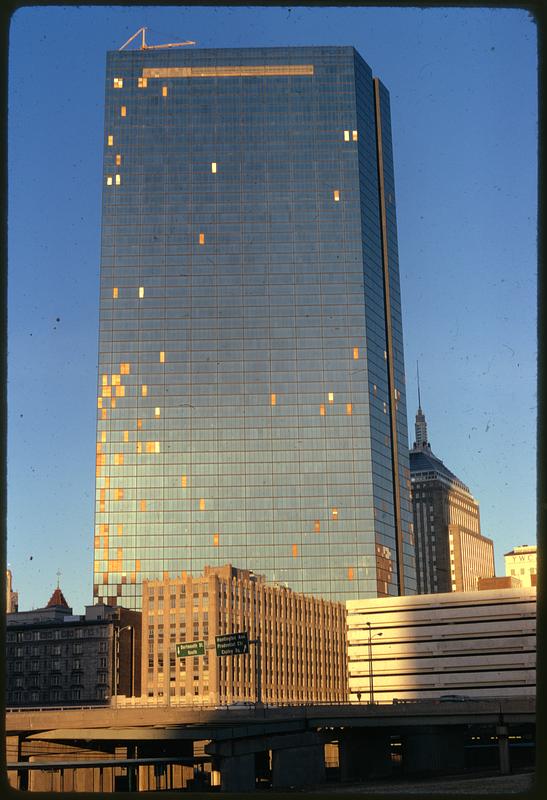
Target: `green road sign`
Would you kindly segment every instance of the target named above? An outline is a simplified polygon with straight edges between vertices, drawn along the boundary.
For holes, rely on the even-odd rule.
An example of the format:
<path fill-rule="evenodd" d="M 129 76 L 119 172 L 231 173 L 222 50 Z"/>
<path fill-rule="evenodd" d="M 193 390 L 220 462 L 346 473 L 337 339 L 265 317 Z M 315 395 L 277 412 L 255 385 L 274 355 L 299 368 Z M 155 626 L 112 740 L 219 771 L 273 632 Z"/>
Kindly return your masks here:
<path fill-rule="evenodd" d="M 201 656 L 205 654 L 205 645 L 203 640 L 199 640 L 201 641 L 178 643 L 176 645 L 176 656 L 180 658 L 196 656 Z"/>
<path fill-rule="evenodd" d="M 247 632 L 236 632 L 232 633 L 219 635 L 215 636 L 216 652 L 217 656 L 222 656 L 244 654 L 249 653 L 249 641 Z"/>

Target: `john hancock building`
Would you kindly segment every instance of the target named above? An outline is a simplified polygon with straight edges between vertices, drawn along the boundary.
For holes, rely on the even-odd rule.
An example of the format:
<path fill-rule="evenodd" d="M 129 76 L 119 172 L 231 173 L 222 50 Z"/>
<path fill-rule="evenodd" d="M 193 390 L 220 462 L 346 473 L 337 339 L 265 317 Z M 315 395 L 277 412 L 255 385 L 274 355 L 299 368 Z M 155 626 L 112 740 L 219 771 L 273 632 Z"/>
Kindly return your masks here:
<path fill-rule="evenodd" d="M 337 600 L 415 593 L 415 578 L 391 130 L 388 92 L 357 52 L 350 46 L 252 49 L 143 49 L 108 52 L 106 74 L 98 399 L 94 595 L 96 600 L 140 609 L 142 581 L 231 563 L 298 591 Z"/>

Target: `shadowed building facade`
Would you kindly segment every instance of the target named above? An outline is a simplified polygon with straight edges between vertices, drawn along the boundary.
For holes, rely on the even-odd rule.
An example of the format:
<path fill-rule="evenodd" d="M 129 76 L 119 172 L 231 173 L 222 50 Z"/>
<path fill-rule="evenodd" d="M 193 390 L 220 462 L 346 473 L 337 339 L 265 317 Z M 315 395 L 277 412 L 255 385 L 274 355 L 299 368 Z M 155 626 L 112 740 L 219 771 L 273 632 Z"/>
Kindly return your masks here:
<path fill-rule="evenodd" d="M 110 52 L 107 57 L 101 266 L 94 583 L 94 599 L 140 609 L 142 581 L 182 572 L 199 575 L 206 565 L 236 564 L 296 590 L 338 600 L 415 592 L 394 184 L 388 92 L 352 46 L 221 50 L 158 49 Z"/>

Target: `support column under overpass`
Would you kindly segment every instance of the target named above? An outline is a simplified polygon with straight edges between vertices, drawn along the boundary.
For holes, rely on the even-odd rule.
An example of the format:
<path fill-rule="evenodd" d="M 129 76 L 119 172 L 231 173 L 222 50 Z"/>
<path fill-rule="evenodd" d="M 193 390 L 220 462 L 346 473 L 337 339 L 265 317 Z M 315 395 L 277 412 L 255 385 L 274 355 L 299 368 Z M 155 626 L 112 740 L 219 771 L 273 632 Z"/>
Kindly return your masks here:
<path fill-rule="evenodd" d="M 341 731 L 339 739 L 339 755 L 340 777 L 341 782 L 362 780 L 368 778 L 386 777 L 392 774 L 392 768 L 389 730 L 376 729 L 372 730 L 354 728 Z"/>
<path fill-rule="evenodd" d="M 325 766 L 324 745 L 323 740 L 316 743 L 304 746 L 272 750 L 272 789 L 299 788 L 324 783 L 326 778 Z"/>
<path fill-rule="evenodd" d="M 407 775 L 428 774 L 453 771 L 459 771 L 465 769 L 465 754 L 466 726 L 441 726 L 426 725 L 418 727 L 405 728 L 403 734 L 402 761 L 403 773 Z"/>

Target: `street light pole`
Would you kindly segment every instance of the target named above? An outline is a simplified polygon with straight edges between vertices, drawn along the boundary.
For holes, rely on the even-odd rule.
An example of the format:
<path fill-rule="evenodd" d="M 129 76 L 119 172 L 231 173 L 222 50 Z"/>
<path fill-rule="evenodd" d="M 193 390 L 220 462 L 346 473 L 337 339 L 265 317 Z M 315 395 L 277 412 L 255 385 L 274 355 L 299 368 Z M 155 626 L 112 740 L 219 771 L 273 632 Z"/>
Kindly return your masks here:
<path fill-rule="evenodd" d="M 117 708 L 118 671 L 119 651 L 119 634 L 125 630 L 131 630 L 131 636 L 130 645 L 131 649 L 130 670 L 130 697 L 133 693 L 134 652 L 134 633 L 132 624 L 120 628 L 115 625 L 113 626 L 114 664 L 113 676 L 114 690 L 113 694 L 114 700 L 114 704 Z"/>
<path fill-rule="evenodd" d="M 374 704 L 373 676 L 372 648 L 372 629 L 371 622 L 367 620 L 368 632 L 368 643 L 369 665 L 369 700 L 370 704 Z M 382 632 L 378 632 L 374 638 L 382 636 Z"/>

